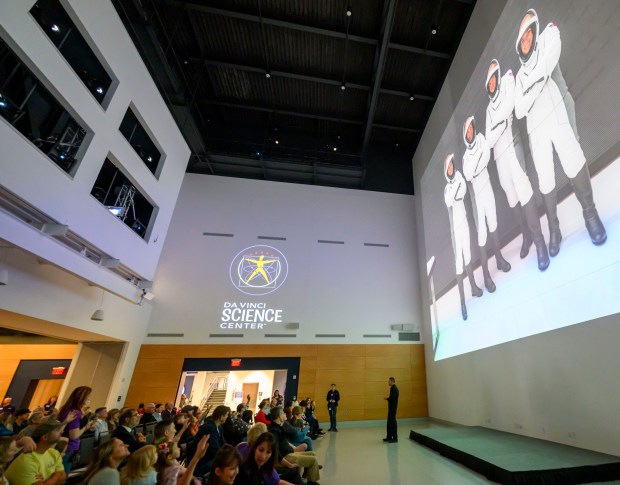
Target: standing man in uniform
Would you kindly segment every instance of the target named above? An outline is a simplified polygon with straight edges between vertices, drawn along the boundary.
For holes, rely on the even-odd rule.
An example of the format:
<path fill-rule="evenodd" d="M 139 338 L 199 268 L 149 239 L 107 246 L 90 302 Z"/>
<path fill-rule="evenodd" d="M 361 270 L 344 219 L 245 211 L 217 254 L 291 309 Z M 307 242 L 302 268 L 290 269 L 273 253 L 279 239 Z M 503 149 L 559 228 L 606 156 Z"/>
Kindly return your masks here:
<path fill-rule="evenodd" d="M 398 441 L 397 426 L 396 415 L 398 404 L 399 391 L 395 383 L 395 378 L 390 376 L 388 383 L 390 387 L 390 392 L 389 397 L 384 398 L 388 401 L 387 435 L 387 437 L 383 439 L 384 442 L 391 443 L 397 443 Z"/>
<path fill-rule="evenodd" d="M 336 388 L 336 386 L 333 382 L 330 389 L 327 394 L 328 411 L 330 418 L 330 426 L 329 431 L 337 432 L 337 423 L 336 419 L 338 403 L 340 399 L 339 391 Z"/>

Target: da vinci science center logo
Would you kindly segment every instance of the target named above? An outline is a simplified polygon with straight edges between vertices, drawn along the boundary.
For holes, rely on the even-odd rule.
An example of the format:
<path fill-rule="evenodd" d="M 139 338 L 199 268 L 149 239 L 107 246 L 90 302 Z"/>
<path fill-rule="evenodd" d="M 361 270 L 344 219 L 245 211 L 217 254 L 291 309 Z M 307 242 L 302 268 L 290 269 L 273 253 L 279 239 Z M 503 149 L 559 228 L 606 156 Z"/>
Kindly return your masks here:
<path fill-rule="evenodd" d="M 255 245 L 247 248 L 238 253 L 232 261 L 230 267 L 230 278 L 233 285 L 240 291 L 245 294 L 253 296 L 262 296 L 276 291 L 285 281 L 288 274 L 288 263 L 283 253 L 273 247 L 261 245 Z"/>

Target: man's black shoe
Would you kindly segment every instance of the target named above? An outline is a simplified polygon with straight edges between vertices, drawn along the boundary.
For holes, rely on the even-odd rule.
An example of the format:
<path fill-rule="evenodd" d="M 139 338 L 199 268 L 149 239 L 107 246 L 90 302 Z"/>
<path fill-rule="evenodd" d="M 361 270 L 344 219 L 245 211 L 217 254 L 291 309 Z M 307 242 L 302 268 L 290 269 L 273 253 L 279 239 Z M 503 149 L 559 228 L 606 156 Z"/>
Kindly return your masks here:
<path fill-rule="evenodd" d="M 388 439 L 388 443 L 398 443 L 398 439 L 390 439 L 389 441 Z"/>
<path fill-rule="evenodd" d="M 387 438 L 387 437 L 383 439 L 383 442 L 389 442 L 390 440 L 390 438 Z"/>

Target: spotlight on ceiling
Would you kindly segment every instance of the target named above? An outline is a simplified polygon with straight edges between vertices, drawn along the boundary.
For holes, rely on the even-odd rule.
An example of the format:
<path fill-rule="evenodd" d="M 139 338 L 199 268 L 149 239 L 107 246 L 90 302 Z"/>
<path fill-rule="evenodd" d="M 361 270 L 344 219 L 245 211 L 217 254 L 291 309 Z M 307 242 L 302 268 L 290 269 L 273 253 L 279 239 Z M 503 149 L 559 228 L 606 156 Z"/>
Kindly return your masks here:
<path fill-rule="evenodd" d="M 431 33 L 432 35 L 436 35 L 437 33 L 437 27 L 434 23 L 431 27 Z"/>
<path fill-rule="evenodd" d="M 103 94 L 104 91 L 102 87 L 97 87 L 96 90 L 97 93 L 102 94 Z"/>
<path fill-rule="evenodd" d="M 265 74 L 265 76 L 268 80 L 269 79 L 271 78 L 271 74 L 269 70 L 267 70 Z"/>
<path fill-rule="evenodd" d="M 411 94 L 409 97 L 410 102 L 411 101 L 414 101 L 415 99 L 414 95 Z"/>
<path fill-rule="evenodd" d="M 333 151 L 336 152 L 337 151 L 337 147 L 333 147 Z"/>
<path fill-rule="evenodd" d="M 0 286 L 6 286 L 8 283 L 8 271 L 7 269 L 3 269 L 1 270 L 0 271 Z"/>
<path fill-rule="evenodd" d="M 275 141 L 276 146 L 277 145 L 279 144 L 279 140 L 277 138 Z"/>
<path fill-rule="evenodd" d="M 351 17 L 352 13 L 352 11 L 351 7 L 347 7 L 346 11 L 346 15 L 347 17 Z"/>
<path fill-rule="evenodd" d="M 91 320 L 96 321 L 103 321 L 104 319 L 104 311 L 101 309 L 97 309 L 93 314 L 91 317 Z"/>
<path fill-rule="evenodd" d="M 346 90 L 346 86 L 344 82 L 342 82 L 340 88 L 342 91 Z"/>
<path fill-rule="evenodd" d="M 51 30 L 54 32 L 59 32 L 59 30 L 60 30 L 58 25 L 54 24 L 51 26 Z"/>

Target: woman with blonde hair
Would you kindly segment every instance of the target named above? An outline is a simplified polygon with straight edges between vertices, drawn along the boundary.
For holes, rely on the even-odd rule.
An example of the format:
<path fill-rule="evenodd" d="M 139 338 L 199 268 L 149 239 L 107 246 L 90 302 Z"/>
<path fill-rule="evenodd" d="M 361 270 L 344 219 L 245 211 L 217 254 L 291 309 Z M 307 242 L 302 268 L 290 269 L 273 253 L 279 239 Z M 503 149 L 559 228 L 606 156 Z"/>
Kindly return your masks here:
<path fill-rule="evenodd" d="M 132 453 L 121 473 L 121 485 L 155 485 L 157 481 L 157 473 L 153 467 L 157 460 L 157 451 L 155 446 L 151 445 L 145 445 Z"/>
<path fill-rule="evenodd" d="M 124 459 L 129 456 L 128 445 L 125 445 L 119 438 L 113 438 L 96 447 L 92 460 L 85 473 L 81 485 L 120 485 L 120 477 L 118 468 Z"/>

